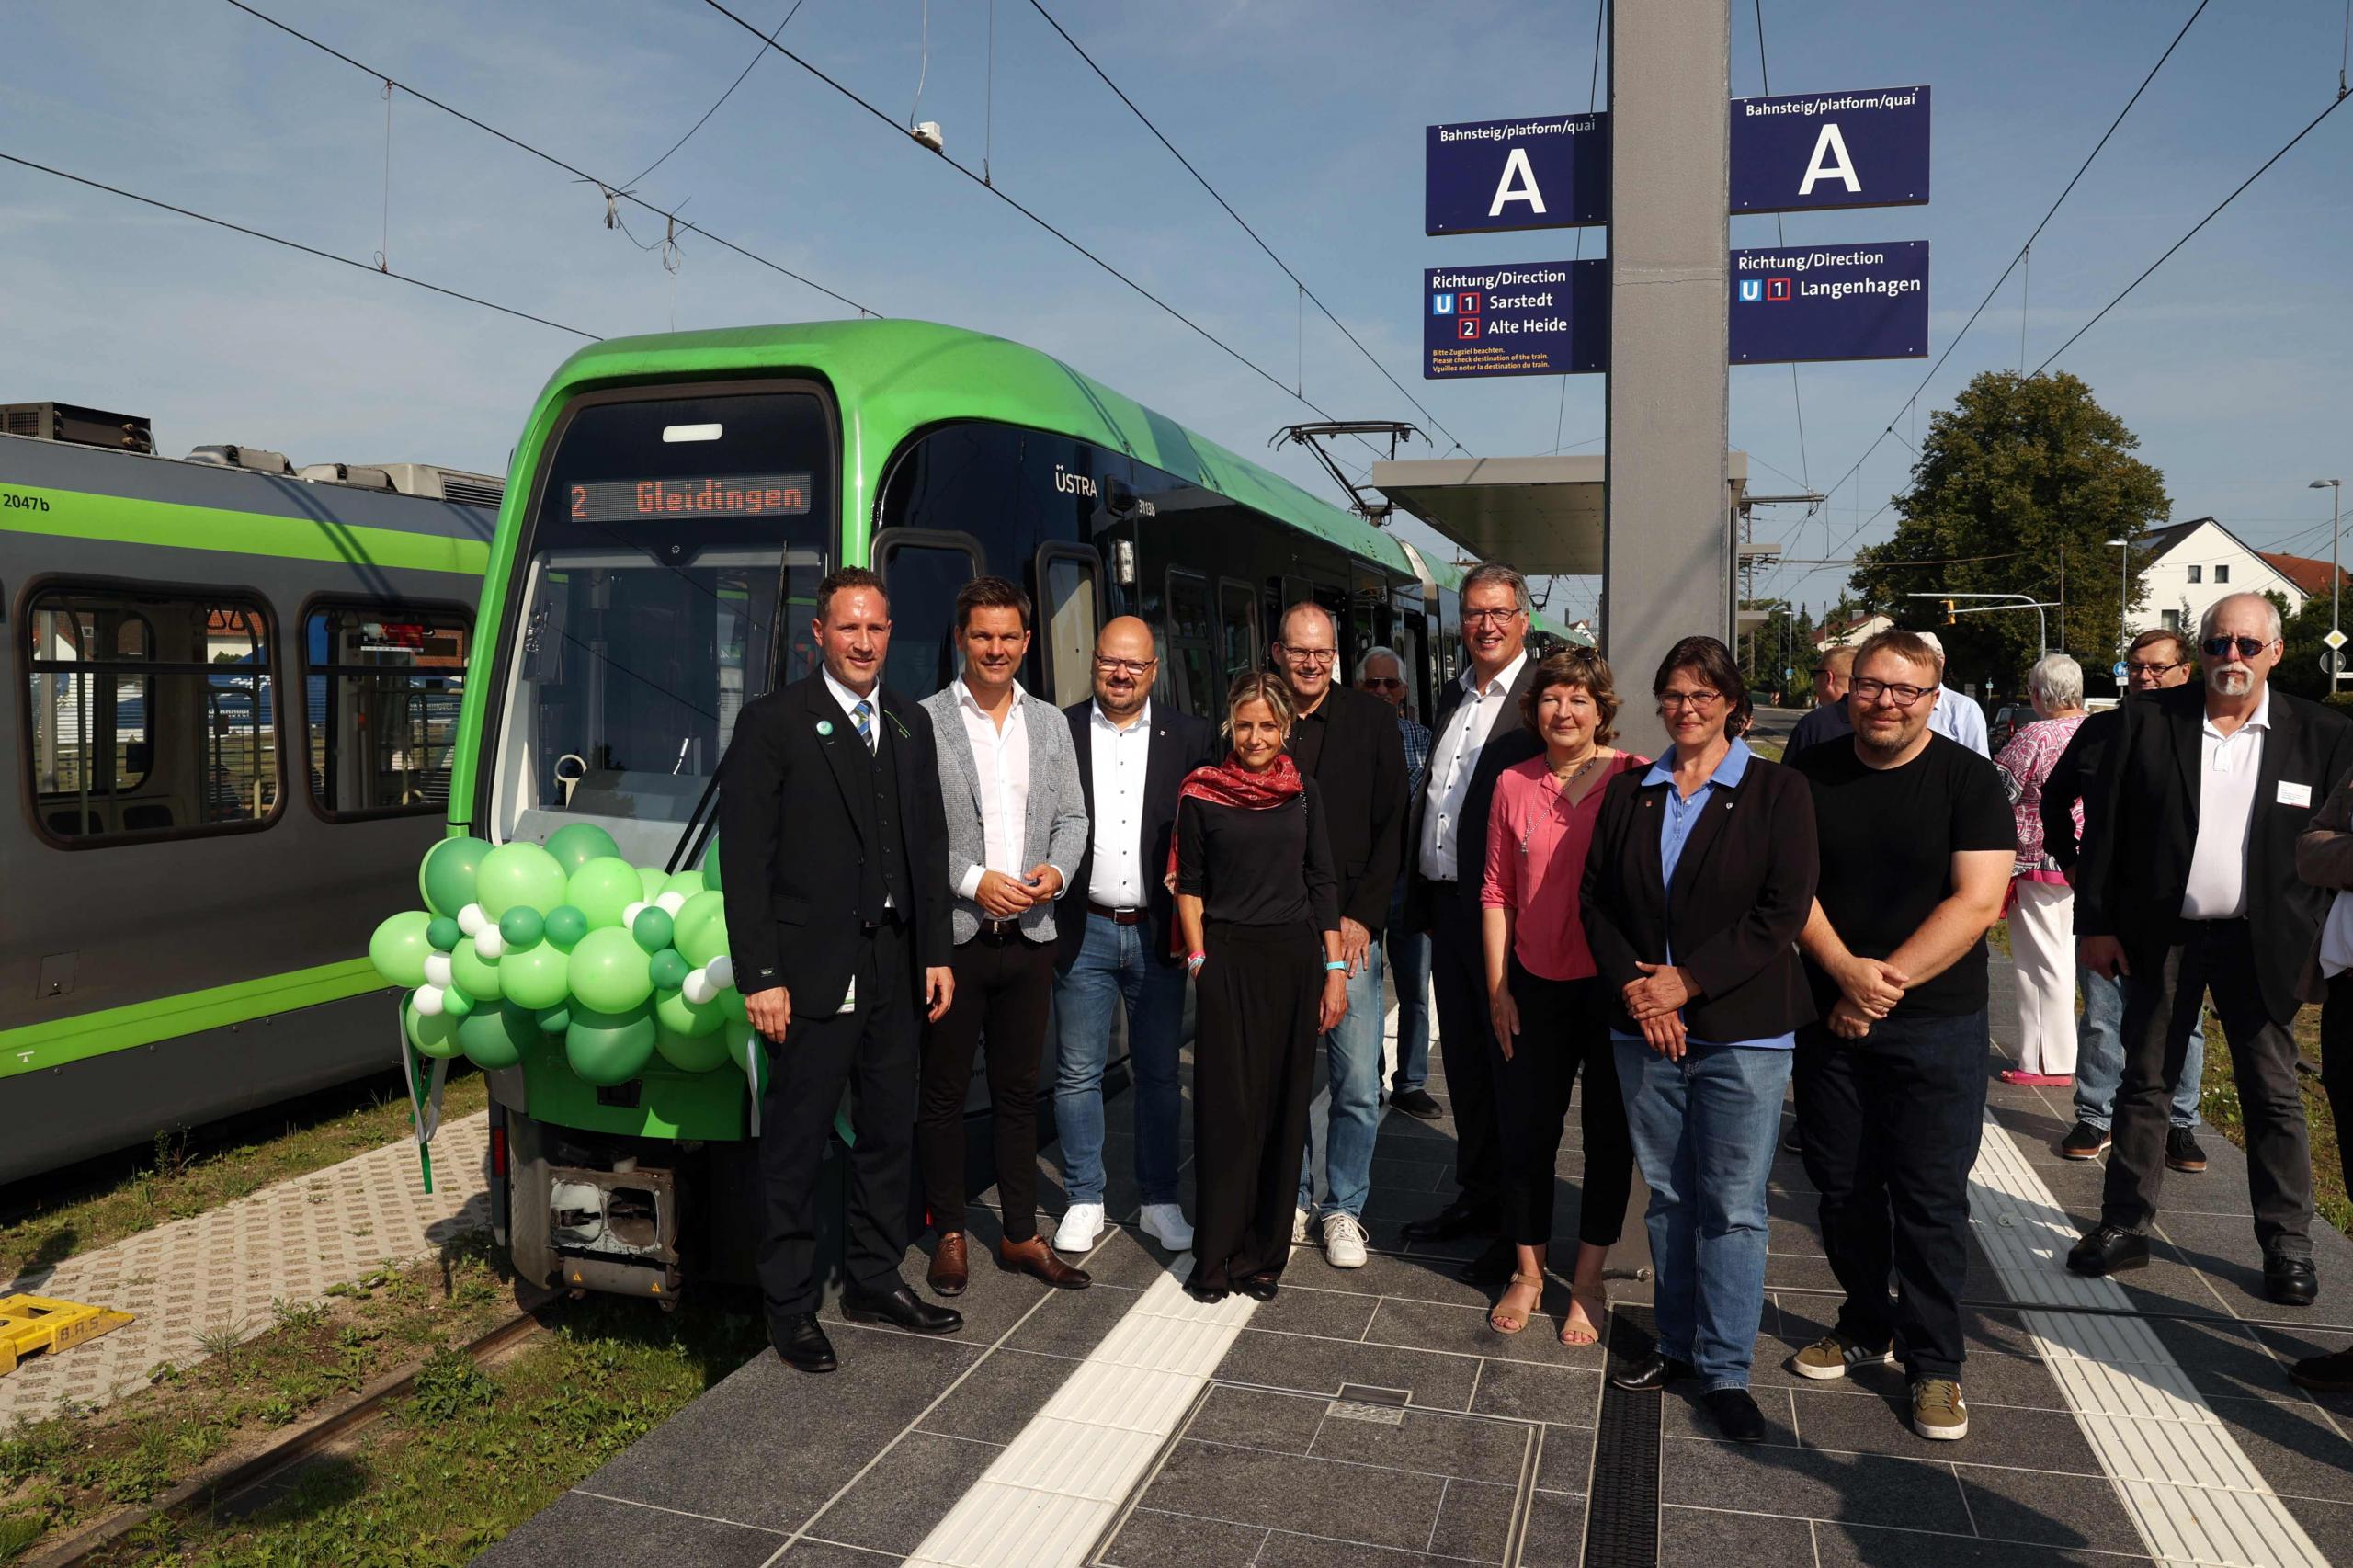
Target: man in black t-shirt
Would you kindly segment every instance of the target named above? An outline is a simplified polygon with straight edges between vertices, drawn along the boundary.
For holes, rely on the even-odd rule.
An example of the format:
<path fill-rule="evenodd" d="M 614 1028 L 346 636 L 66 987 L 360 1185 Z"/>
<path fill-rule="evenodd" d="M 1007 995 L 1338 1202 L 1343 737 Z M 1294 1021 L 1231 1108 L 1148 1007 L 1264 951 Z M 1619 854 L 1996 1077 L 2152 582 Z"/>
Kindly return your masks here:
<path fill-rule="evenodd" d="M 1789 1369 L 1813 1379 L 1836 1379 L 1853 1366 L 1903 1361 L 1913 1387 L 1913 1425 L 1924 1438 L 1961 1439 L 1968 1429 L 1958 1378 L 1965 1349 L 1959 1300 L 1966 1267 L 1967 1185 L 1983 1128 L 1988 1044 L 1986 929 L 2000 916 L 2017 846 L 2012 813 L 1994 767 L 1976 752 L 1927 729 L 1938 685 L 1936 655 L 1915 634 L 1890 631 L 1870 640 L 1858 654 L 1850 697 L 1853 740 L 1814 747 L 1790 763 L 1813 786 L 1822 860 L 1813 912 L 1800 939 L 1823 1019 L 1799 1031 L 1794 1074 L 1804 1164 L 1818 1191 L 1826 1255 L 1847 1296 L 1832 1334 L 1791 1358 Z M 1886 1290 L 1892 1267 L 1898 1285 L 1893 1304 Z"/>

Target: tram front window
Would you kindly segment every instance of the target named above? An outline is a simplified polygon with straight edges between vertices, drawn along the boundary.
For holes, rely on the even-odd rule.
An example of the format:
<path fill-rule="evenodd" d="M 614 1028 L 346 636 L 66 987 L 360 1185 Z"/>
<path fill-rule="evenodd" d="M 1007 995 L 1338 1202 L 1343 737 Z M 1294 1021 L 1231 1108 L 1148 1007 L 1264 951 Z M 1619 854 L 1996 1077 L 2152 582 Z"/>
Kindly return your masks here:
<path fill-rule="evenodd" d="M 755 392 L 590 403 L 562 428 L 517 574 L 521 604 L 506 653 L 508 697 L 500 727 L 493 808 L 495 838 L 541 841 L 567 821 L 590 820 L 607 828 L 635 864 L 664 863 L 721 763 L 743 703 L 805 667 L 804 627 L 828 561 L 829 519 L 835 517 L 829 421 L 813 392 Z"/>

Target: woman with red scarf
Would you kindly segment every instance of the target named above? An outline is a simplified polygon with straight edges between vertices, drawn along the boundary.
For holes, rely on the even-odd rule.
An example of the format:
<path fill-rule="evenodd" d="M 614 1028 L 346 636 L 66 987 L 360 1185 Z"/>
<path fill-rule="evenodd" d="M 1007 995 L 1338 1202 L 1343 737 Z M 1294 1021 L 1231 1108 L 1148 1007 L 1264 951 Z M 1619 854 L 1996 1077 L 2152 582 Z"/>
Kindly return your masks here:
<path fill-rule="evenodd" d="M 1195 1067 L 1196 1262 L 1188 1288 L 1211 1301 L 1237 1288 L 1261 1301 L 1272 1299 L 1289 1251 L 1301 1148 L 1305 1145 L 1314 1042 L 1347 1013 L 1346 965 L 1340 957 L 1336 883 L 1319 795 L 1284 749 L 1294 719 L 1289 693 L 1275 676 L 1253 672 L 1239 676 L 1229 690 L 1225 728 L 1232 748 L 1223 764 L 1197 769 L 1182 784 L 1173 850 L 1178 929 L 1197 986 Z"/>

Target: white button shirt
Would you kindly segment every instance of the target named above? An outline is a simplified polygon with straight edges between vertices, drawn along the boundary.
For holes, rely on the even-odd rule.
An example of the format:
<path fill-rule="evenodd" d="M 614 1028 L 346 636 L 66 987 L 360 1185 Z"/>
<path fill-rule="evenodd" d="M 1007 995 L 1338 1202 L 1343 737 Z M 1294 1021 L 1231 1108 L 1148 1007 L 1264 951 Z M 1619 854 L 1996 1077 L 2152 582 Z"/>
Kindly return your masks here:
<path fill-rule="evenodd" d="M 1097 702 L 1090 708 L 1090 768 L 1093 797 L 1093 859 L 1087 896 L 1092 903 L 1116 910 L 1142 908 L 1147 901 L 1147 885 L 1142 862 L 1142 828 L 1151 732 L 1150 701 L 1124 730 L 1112 722 Z"/>
<path fill-rule="evenodd" d="M 966 899 L 976 899 L 984 871 L 991 870 L 1019 880 L 1029 869 L 1022 865 L 1030 772 L 1025 713 L 1025 695 L 1017 681 L 1014 682 L 1011 705 L 1002 730 L 973 697 L 969 682 L 960 678 L 955 684 L 957 710 L 972 750 L 981 798 L 985 853 L 984 862 L 967 870 L 958 891 Z"/>
<path fill-rule="evenodd" d="M 1475 685 L 1475 668 L 1465 668 L 1460 678 L 1465 695 L 1433 742 L 1427 782 L 1428 796 L 1417 853 L 1424 877 L 1441 881 L 1458 881 L 1460 821 L 1481 751 L 1508 701 L 1507 694 L 1529 657 L 1525 649 L 1483 689 Z M 1473 864 L 1483 867 L 1484 846 L 1474 846 Z"/>
<path fill-rule="evenodd" d="M 2270 692 L 2268 683 L 2253 714 L 2230 735 L 2222 734 L 2210 718 L 2201 721 L 2200 790 L 2195 845 L 2181 907 L 2184 918 L 2209 920 L 2237 918 L 2246 913 L 2245 863 L 2255 799 L 2268 731 Z"/>

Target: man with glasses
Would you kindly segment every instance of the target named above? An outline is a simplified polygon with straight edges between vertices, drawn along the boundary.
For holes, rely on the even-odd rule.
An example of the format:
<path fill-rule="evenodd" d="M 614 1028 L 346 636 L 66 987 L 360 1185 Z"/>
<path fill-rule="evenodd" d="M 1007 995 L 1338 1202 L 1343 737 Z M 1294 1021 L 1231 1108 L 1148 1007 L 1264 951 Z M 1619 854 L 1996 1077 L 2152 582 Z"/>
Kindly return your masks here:
<path fill-rule="evenodd" d="M 1989 983 L 1984 934 L 2000 916 L 2015 861 L 2016 832 L 2007 796 L 1991 762 L 1929 728 L 1938 676 L 1936 654 L 1917 633 L 1893 630 L 1870 639 L 1859 652 L 1849 705 L 1856 730 L 1850 744 L 1817 746 L 1791 762 L 1813 790 L 1821 866 L 1813 908 L 1800 939 L 1821 1018 L 1799 1030 L 1794 1068 L 1804 1166 L 1819 1192 L 1824 1251 L 1846 1296 L 1832 1333 L 1790 1358 L 1789 1370 L 1813 1380 L 1842 1379 L 1851 1367 L 1903 1362 L 1912 1387 L 1912 1424 L 1922 1437 L 1954 1441 L 1969 1430 L 1959 1379 L 1965 1353 L 1961 1296 L 1967 1267 L 1969 1176 L 1977 1153 L 1986 1095 Z"/>
<path fill-rule="evenodd" d="M 1398 877 L 1381 941 L 1398 1008 L 1396 1060 L 1391 1082 L 1390 1105 L 1424 1121 L 1442 1117 L 1444 1108 L 1427 1091 L 1430 1019 L 1429 1002 L 1430 946 L 1427 932 L 1407 928 L 1404 916 L 1411 879 Z M 1401 656 L 1393 649 L 1378 645 L 1364 655 L 1358 666 L 1357 686 L 1393 705 L 1405 757 L 1408 800 L 1417 799 L 1427 771 L 1431 730 L 1407 715 L 1408 687 Z"/>
<path fill-rule="evenodd" d="M 1813 673 L 1818 706 L 1796 722 L 1784 750 L 1785 757 L 1792 757 L 1811 746 L 1850 734 L 1853 729 L 1847 711 L 1847 698 L 1857 651 L 1853 646 L 1841 645 L 1825 650 Z"/>
<path fill-rule="evenodd" d="M 1102 1086 L 1116 1015 L 1124 1005 L 1134 1114 L 1134 1172 L 1141 1198 L 1140 1228 L 1172 1254 L 1188 1250 L 1193 1237 L 1178 1200 L 1179 1056 L 1187 973 L 1171 949 L 1173 898 L 1165 878 L 1181 782 L 1194 768 L 1215 760 L 1216 734 L 1211 722 L 1151 700 L 1158 665 L 1153 630 L 1141 619 L 1125 616 L 1108 621 L 1097 636 L 1093 661 L 1093 699 L 1065 709 L 1092 832 L 1072 882 L 1086 894 L 1085 919 L 1073 918 L 1067 903 L 1059 919 L 1053 996 L 1057 1038 L 1054 1114 L 1068 1205 L 1053 1241 L 1056 1250 L 1081 1255 L 1093 1248 L 1106 1222 L 1105 1117 Z"/>
<path fill-rule="evenodd" d="M 2124 1009 L 2124 986 L 2118 979 L 2096 972 L 2078 962 L 2076 982 L 2084 998 L 2074 1093 L 2077 1122 L 2060 1143 L 2059 1153 L 2072 1160 L 2095 1160 L 2110 1147 L 2114 1097 L 2124 1070 L 2120 1028 Z M 2121 722 L 2121 710 L 2093 713 L 2080 725 L 2042 790 L 2040 808 L 2046 847 L 2073 882 L 2080 858 L 2075 804 L 2089 796 L 2100 759 Z M 2196 1139 L 2204 1051 L 2201 1012 L 2192 1017 L 2180 1076 L 2173 1085 L 2165 1157 L 2169 1169 L 2190 1175 L 2207 1168 L 2206 1153 Z M 2195 667 L 2188 643 L 2175 631 L 2154 628 L 2132 640 L 2125 656 L 2129 701 L 2188 683 Z"/>
<path fill-rule="evenodd" d="M 2122 1085 L 2119 1092 L 2100 1221 L 2068 1255 L 2069 1268 L 2092 1277 L 2145 1266 L 2165 1166 L 2166 1097 L 2183 1075 L 2187 1022 L 2211 994 L 2229 1047 L 2243 1114 L 2254 1222 L 2269 1301 L 2308 1306 L 2319 1293 L 2310 1233 L 2314 1204 L 2307 1128 L 2290 1028 L 2299 1007 L 2300 968 L 2317 934 L 2328 896 L 2295 875 L 2295 840 L 2353 766 L 2353 722 L 2326 708 L 2271 689 L 2268 677 L 2283 653 L 2279 610 L 2259 594 L 2232 594 L 2206 610 L 2197 644 L 2206 681 L 2128 702 L 2094 789 L 2077 879 L 2076 928 L 2083 962 L 2101 973 L 2126 976 Z"/>
<path fill-rule="evenodd" d="M 1333 861 L 1339 873 L 1340 958 L 1347 962 L 1348 1015 L 1324 1037 L 1329 1087 L 1321 1234 L 1327 1262 L 1340 1268 L 1361 1267 L 1368 1259 L 1362 1217 L 1378 1122 L 1385 1016 L 1379 936 L 1388 918 L 1393 885 L 1400 872 L 1408 803 L 1404 750 L 1392 710 L 1386 703 L 1337 681 L 1337 620 L 1320 605 L 1303 601 L 1286 611 L 1271 652 L 1296 705 L 1289 748 L 1301 774 L 1318 782 Z M 1303 1151 L 1293 1241 L 1307 1241 L 1315 1184 L 1311 1151 Z"/>

